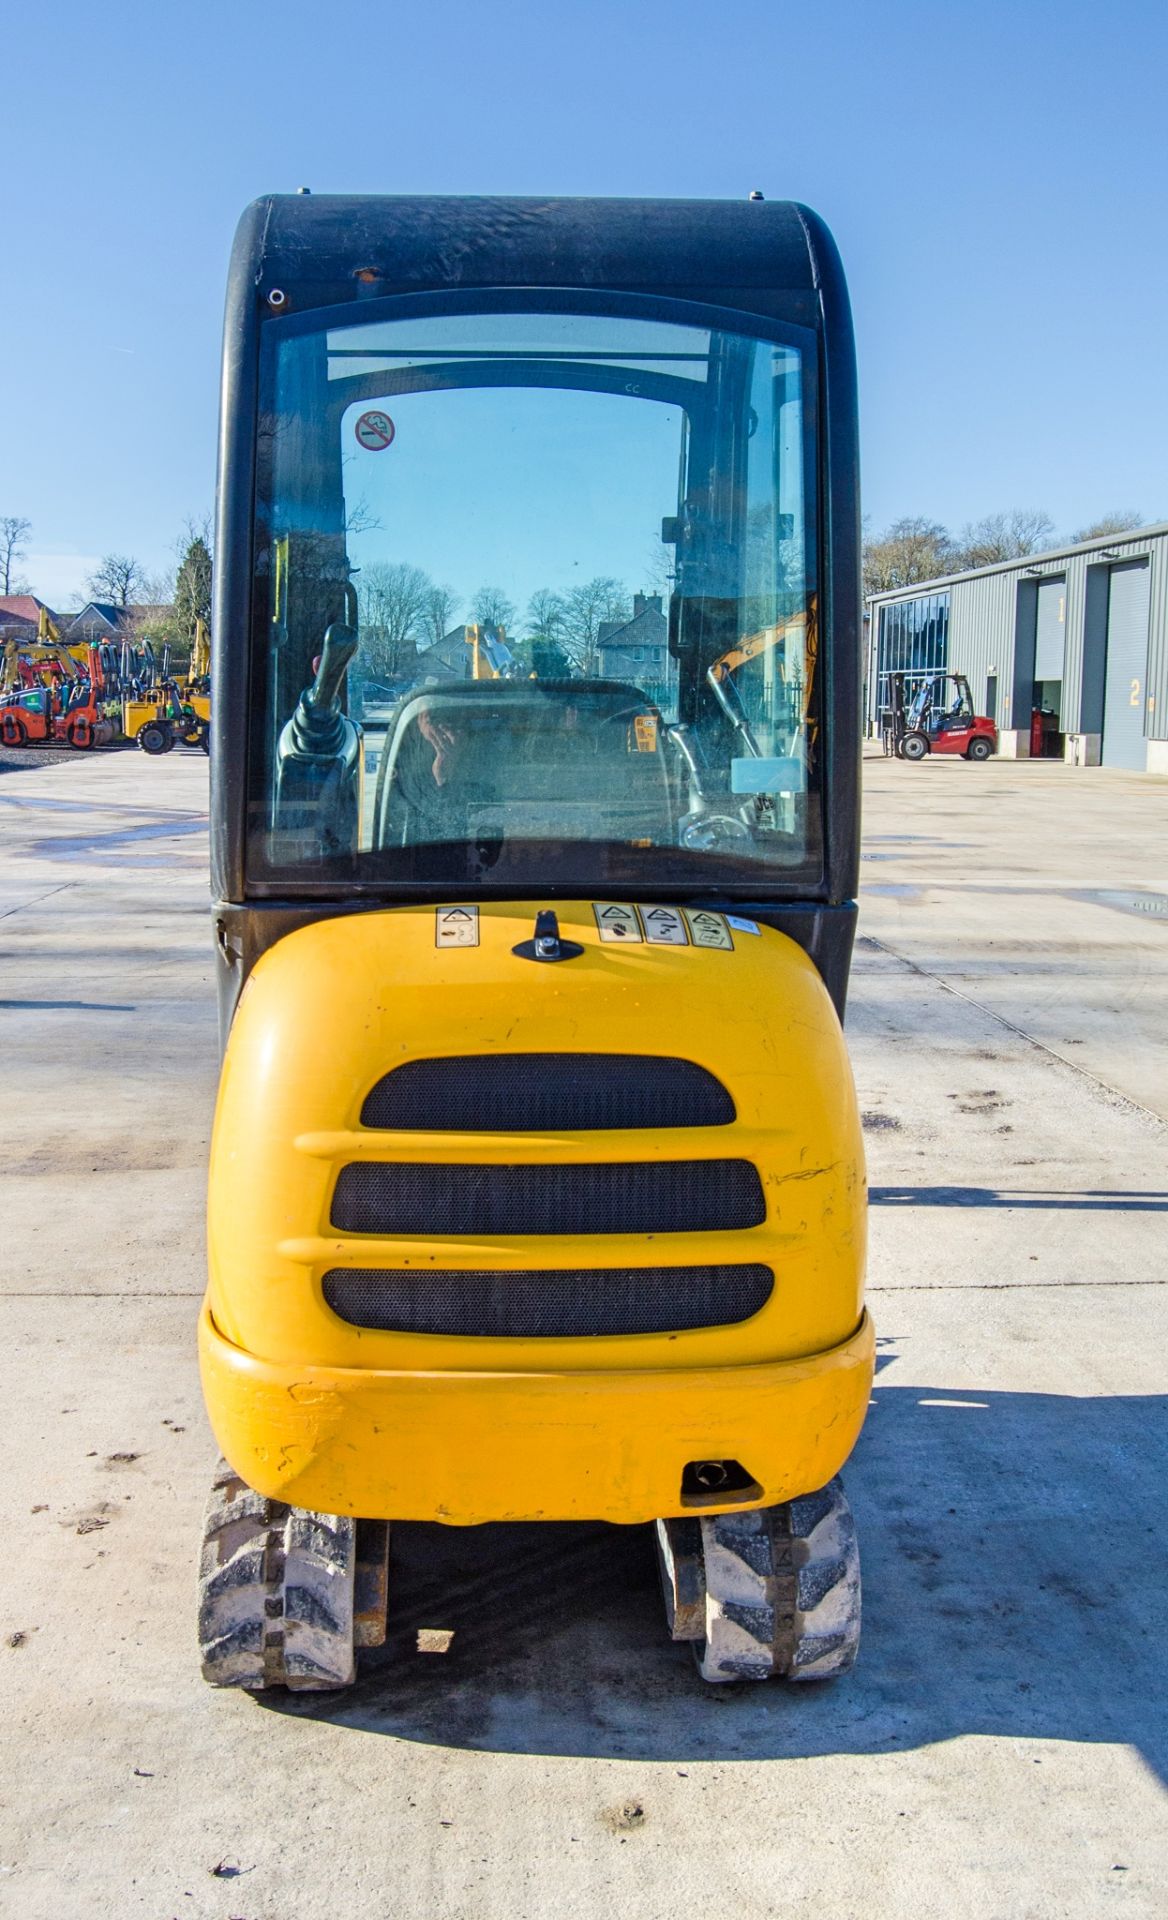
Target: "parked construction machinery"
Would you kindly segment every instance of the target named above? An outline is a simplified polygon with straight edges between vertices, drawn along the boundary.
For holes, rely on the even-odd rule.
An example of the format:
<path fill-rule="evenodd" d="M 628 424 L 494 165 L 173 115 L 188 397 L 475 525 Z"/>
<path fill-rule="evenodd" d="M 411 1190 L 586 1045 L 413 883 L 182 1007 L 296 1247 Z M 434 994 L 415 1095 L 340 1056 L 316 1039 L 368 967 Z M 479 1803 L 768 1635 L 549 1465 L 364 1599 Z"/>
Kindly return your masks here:
<path fill-rule="evenodd" d="M 28 641 L 10 637 L 0 641 L 0 696 L 21 690 L 49 685 L 56 686 L 80 676 L 82 670 L 69 650 L 54 642 Z"/>
<path fill-rule="evenodd" d="M 476 681 L 518 676 L 520 668 L 506 641 L 506 630 L 501 626 L 485 623 L 472 623 L 466 627 L 466 644 L 471 648 L 470 665 L 470 678 Z"/>
<path fill-rule="evenodd" d="M 869 1405 L 875 1335 L 863 1304 L 866 1210 L 861 1128 L 841 1026 L 856 918 L 861 688 L 856 390 L 848 296 L 832 236 L 812 211 L 789 203 L 303 196 L 258 201 L 241 220 L 230 270 L 224 349 L 213 652 L 212 874 L 224 1063 L 209 1166 L 209 1283 L 198 1330 L 203 1391 L 220 1451 L 202 1538 L 198 1632 L 204 1674 L 213 1686 L 324 1691 L 352 1683 L 361 1651 L 386 1642 L 392 1528 L 399 1522 L 608 1521 L 652 1529 L 672 1639 L 690 1643 L 706 1681 L 818 1681 L 847 1673 L 860 1642 L 857 1532 L 840 1479 Z M 574 637 L 561 677 L 508 677 L 478 639 L 477 674 L 406 684 L 389 711 L 373 784 L 346 686 L 376 680 L 381 632 L 361 630 L 355 580 L 413 557 L 469 595 L 488 552 L 512 594 L 626 571 L 659 534 L 669 587 L 667 695 L 593 673 L 595 626 Z"/>
<path fill-rule="evenodd" d="M 87 643 L 84 650 L 67 645 L 43 608 L 35 642 L 8 638 L 0 643 L 0 743 L 11 747 L 49 741 L 87 748 L 112 743 L 119 733 L 152 756 L 168 752 L 179 742 L 209 751 L 210 710 L 209 641 L 205 624 L 199 620 L 186 673 L 172 673 L 168 644 L 157 655 L 150 640 Z"/>
<path fill-rule="evenodd" d="M 200 621 L 187 674 L 180 678 L 171 672 L 170 645 L 164 645 L 159 656 L 149 640 L 133 648 L 127 643 L 122 646 L 119 681 L 122 732 L 145 752 L 156 756 L 170 751 L 180 742 L 209 751 L 210 703 L 207 635 Z"/>
<path fill-rule="evenodd" d="M 19 663 L 15 668 L 19 684 L 0 694 L 0 745 L 11 748 L 43 743 L 64 744 L 80 751 L 111 743 L 116 729 L 107 711 L 108 697 L 97 647 L 87 648 L 87 672 L 81 674 L 72 655 L 52 643 L 20 648 L 25 657 L 23 674 Z"/>
<path fill-rule="evenodd" d="M 210 641 L 207 627 L 203 619 L 197 619 L 186 675 L 178 683 L 181 697 L 199 722 L 197 741 L 188 740 L 188 744 L 198 744 L 208 751 L 211 708 Z"/>

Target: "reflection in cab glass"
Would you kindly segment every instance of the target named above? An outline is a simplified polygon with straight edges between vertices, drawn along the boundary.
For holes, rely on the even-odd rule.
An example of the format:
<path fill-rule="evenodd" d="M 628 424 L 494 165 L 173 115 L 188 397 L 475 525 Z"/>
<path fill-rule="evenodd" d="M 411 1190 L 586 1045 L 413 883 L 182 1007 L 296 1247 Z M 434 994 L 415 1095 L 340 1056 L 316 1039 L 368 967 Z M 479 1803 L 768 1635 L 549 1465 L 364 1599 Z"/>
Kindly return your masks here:
<path fill-rule="evenodd" d="M 643 301 L 634 313 L 451 312 L 323 328 L 288 318 L 266 328 L 256 540 L 256 605 L 263 641 L 251 726 L 250 871 L 263 884 L 321 886 L 338 877 L 376 888 L 544 883 L 548 874 L 585 889 L 680 884 L 805 889 L 822 871 L 814 503 L 814 350 L 799 329 L 771 327 L 765 339 L 645 317 Z"/>

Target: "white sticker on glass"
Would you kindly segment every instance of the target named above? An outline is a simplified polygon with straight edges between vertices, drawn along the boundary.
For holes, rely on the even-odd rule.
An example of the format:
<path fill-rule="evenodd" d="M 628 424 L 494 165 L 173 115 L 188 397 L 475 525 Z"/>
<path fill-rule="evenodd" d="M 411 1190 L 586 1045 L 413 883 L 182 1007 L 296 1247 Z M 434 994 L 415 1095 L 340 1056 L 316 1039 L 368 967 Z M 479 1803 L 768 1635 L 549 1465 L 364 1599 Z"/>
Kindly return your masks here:
<path fill-rule="evenodd" d="M 792 756 L 760 758 L 752 756 L 736 757 L 731 760 L 731 791 L 736 794 L 798 793 L 806 789 L 805 767 L 801 760 Z"/>

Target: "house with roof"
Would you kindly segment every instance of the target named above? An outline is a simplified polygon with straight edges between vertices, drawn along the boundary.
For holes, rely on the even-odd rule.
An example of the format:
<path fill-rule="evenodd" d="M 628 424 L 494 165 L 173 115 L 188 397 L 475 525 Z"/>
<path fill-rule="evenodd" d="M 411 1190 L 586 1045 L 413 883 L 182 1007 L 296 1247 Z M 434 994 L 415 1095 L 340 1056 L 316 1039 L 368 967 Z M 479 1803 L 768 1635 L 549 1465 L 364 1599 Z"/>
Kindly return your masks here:
<path fill-rule="evenodd" d="M 599 678 L 662 685 L 669 679 L 668 622 L 663 612 L 661 595 L 637 593 L 634 597 L 632 618 L 628 621 L 602 623 L 598 630 L 595 671 Z"/>
<path fill-rule="evenodd" d="M 68 629 L 68 637 L 72 640 L 98 643 L 130 637 L 138 631 L 137 615 L 140 610 L 133 606 L 89 601 L 73 619 Z"/>
<path fill-rule="evenodd" d="M 164 632 L 173 625 L 174 609 L 172 605 L 135 603 L 125 605 L 90 601 L 70 621 L 66 630 L 66 639 L 71 643 L 101 644 L 113 641 L 134 640 Z"/>
<path fill-rule="evenodd" d="M 36 596 L 30 594 L 0 595 L 0 638 L 30 641 L 35 640 L 42 610 L 59 629 L 62 618 Z"/>

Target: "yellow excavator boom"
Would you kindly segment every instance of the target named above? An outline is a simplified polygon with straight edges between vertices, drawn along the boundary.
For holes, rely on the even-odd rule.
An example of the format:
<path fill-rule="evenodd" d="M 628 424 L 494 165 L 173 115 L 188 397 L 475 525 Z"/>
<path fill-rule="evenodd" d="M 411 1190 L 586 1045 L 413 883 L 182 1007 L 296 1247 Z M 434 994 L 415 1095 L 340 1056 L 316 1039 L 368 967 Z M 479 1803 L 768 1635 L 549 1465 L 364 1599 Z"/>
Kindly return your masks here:
<path fill-rule="evenodd" d="M 202 619 L 196 619 L 195 635 L 191 650 L 188 674 L 189 681 L 201 680 L 210 673 L 210 640 L 207 625 Z"/>

